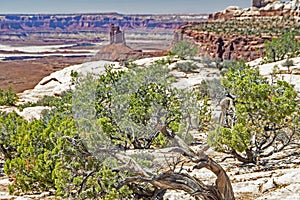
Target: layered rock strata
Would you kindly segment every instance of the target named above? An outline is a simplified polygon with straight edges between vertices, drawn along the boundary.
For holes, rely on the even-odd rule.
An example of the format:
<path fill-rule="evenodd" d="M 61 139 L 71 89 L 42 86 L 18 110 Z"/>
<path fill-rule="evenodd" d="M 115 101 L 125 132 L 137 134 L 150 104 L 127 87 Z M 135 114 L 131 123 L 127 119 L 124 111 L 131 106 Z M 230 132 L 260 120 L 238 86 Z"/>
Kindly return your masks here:
<path fill-rule="evenodd" d="M 296 1 L 282 2 L 272 0 L 258 1 L 253 1 L 254 7 L 242 9 L 238 7 L 232 6 L 229 7 L 223 11 L 211 14 L 206 22 L 202 22 L 190 23 L 183 25 L 175 31 L 175 42 L 185 39 L 192 40 L 199 46 L 199 51 L 201 56 L 207 56 L 220 59 L 221 60 L 243 59 L 247 61 L 251 61 L 264 56 L 264 42 L 287 32 L 293 31 L 296 35 L 300 33 L 300 29 L 299 25 L 300 19 L 300 7 Z"/>
<path fill-rule="evenodd" d="M 200 56 L 209 57 L 224 60 L 234 60 L 243 59 L 249 61 L 262 57 L 264 50 L 263 52 L 264 40 L 272 38 L 265 36 L 266 37 L 245 36 L 233 34 L 234 35 L 227 35 L 219 34 L 215 32 L 195 31 L 190 29 L 189 25 L 185 25 L 175 32 L 175 38 L 186 39 L 191 40 L 195 42 L 199 48 L 199 52 Z"/>

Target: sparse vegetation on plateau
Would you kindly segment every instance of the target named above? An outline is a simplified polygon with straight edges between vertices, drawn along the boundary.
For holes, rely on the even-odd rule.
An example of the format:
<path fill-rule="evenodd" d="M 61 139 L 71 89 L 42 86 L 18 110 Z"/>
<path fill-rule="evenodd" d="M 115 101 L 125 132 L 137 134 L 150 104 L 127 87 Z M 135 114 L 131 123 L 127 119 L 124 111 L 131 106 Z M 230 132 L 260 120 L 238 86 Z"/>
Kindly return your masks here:
<path fill-rule="evenodd" d="M 209 144 L 219 151 L 230 154 L 235 158 L 244 163 L 252 163 L 259 164 L 259 158 L 268 157 L 275 153 L 280 152 L 299 138 L 299 105 L 297 102 L 297 94 L 292 85 L 286 82 L 281 80 L 271 83 L 264 77 L 260 74 L 258 69 L 251 67 L 241 61 L 232 63 L 229 67 L 228 72 L 224 74 L 223 84 L 227 91 L 236 97 L 234 100 L 234 113 L 226 117 L 231 117 L 230 120 L 223 122 L 210 133 L 208 139 Z"/>
<path fill-rule="evenodd" d="M 14 182 L 9 188 L 11 193 L 53 191 L 57 197 L 76 199 L 82 199 L 101 198 L 106 199 L 141 198 L 145 199 L 152 198 L 162 199 L 167 189 L 181 189 L 193 196 L 205 199 L 235 199 L 230 181 L 222 167 L 204 153 L 204 151 L 196 152 L 189 147 L 192 141 L 190 130 L 209 126 L 210 114 L 206 98 L 196 91 L 190 91 L 180 90 L 170 87 L 171 80 L 164 62 L 157 62 L 146 69 L 140 66 L 128 71 L 115 71 L 112 66 L 107 66 L 106 73 L 98 78 L 90 77 L 74 82 L 79 84 L 73 93 L 73 99 L 68 98 L 70 93 L 56 101 L 55 106 L 39 120 L 28 122 L 24 120 L 15 113 L 0 115 L 8 121 L 0 121 L 3 132 L 1 147 L 7 151 L 1 151 L 5 156 L 5 172 Z M 186 163 L 193 164 L 193 170 L 204 168 L 210 169 L 217 177 L 215 186 L 208 185 L 181 170 Z M 163 153 L 165 157 L 163 161 L 158 155 Z"/>
<path fill-rule="evenodd" d="M 198 52 L 198 50 L 197 46 L 193 45 L 191 42 L 183 40 L 174 45 L 174 46 L 171 51 L 171 54 L 176 55 L 180 58 L 183 59 L 193 58 Z"/>
<path fill-rule="evenodd" d="M 297 56 L 299 53 L 300 43 L 295 39 L 295 35 L 291 33 L 286 33 L 281 36 L 282 37 L 276 38 L 274 38 L 270 41 L 265 41 L 265 62 L 274 62 L 279 61 L 284 59 L 288 59 Z"/>
<path fill-rule="evenodd" d="M 251 37 L 274 36 L 279 36 L 285 33 L 291 33 L 295 35 L 300 35 L 300 28 L 299 23 L 297 18 L 292 16 L 284 16 L 280 17 L 276 16 L 277 17 L 255 17 L 239 19 L 234 18 L 223 21 L 219 21 L 205 22 L 189 25 L 184 28 L 189 29 L 196 31 L 200 31 L 216 33 L 226 36 L 227 35 L 239 35 Z"/>
<path fill-rule="evenodd" d="M 192 72 L 197 69 L 198 69 L 198 65 L 197 67 L 196 63 L 192 62 L 179 62 L 181 63 L 176 63 L 176 67 L 179 71 L 186 72 Z"/>

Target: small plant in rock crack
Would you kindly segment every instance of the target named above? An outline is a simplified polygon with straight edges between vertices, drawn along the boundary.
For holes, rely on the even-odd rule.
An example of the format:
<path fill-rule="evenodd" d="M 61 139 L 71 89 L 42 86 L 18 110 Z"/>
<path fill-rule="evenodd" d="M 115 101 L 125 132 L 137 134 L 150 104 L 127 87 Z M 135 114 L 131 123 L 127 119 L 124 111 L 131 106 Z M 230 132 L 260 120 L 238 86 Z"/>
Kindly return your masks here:
<path fill-rule="evenodd" d="M 192 62 L 177 62 L 175 66 L 177 70 L 181 71 L 182 72 L 193 72 L 197 69 L 199 68 L 196 63 Z"/>

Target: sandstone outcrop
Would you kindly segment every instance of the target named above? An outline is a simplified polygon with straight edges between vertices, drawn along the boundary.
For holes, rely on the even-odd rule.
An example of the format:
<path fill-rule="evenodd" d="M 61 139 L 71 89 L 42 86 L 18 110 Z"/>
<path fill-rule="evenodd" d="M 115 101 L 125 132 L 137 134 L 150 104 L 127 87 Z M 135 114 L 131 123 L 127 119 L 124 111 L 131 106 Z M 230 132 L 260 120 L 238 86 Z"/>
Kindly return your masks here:
<path fill-rule="evenodd" d="M 123 30 L 122 32 L 119 26 L 114 26 L 116 25 L 112 24 L 110 26 L 110 44 L 117 44 L 121 43 L 125 44 L 125 38 Z"/>
<path fill-rule="evenodd" d="M 155 52 L 144 52 L 140 50 L 135 50 L 126 45 L 125 36 L 124 32 L 122 31 L 121 30 L 119 26 L 114 26 L 116 25 L 112 24 L 110 26 L 110 44 L 105 46 L 101 47 L 97 53 L 93 56 L 92 60 L 96 60 L 117 61 L 121 61 L 121 62 L 125 61 L 134 60 L 147 57 L 160 56 L 167 55 L 167 51 Z"/>
<path fill-rule="evenodd" d="M 266 6 L 268 4 L 275 2 L 279 2 L 279 0 L 252 0 L 252 6 L 255 7 L 260 8 Z"/>
<path fill-rule="evenodd" d="M 214 20 L 222 21 L 234 18 L 257 17 L 268 17 L 293 16 L 300 17 L 300 14 L 299 5 L 296 0 L 292 1 L 285 2 L 281 2 L 277 0 L 261 1 L 263 0 L 253 0 L 253 7 L 242 9 L 238 7 L 233 7 L 231 6 L 222 11 L 210 14 L 208 20 L 211 21 L 216 21 Z"/>
<path fill-rule="evenodd" d="M 100 48 L 100 49 L 97 53 L 93 58 L 93 60 L 100 60 L 119 61 L 124 61 L 132 59 L 137 59 L 141 53 L 141 52 L 134 50 L 127 46 L 123 43 L 118 43 L 120 44 L 111 44 Z"/>
<path fill-rule="evenodd" d="M 205 22 L 200 22 L 185 24 L 175 31 L 175 41 L 186 39 L 191 40 L 198 44 L 201 57 L 202 56 L 207 56 L 220 59 L 221 60 L 243 59 L 247 61 L 251 61 L 264 56 L 264 42 L 291 30 L 299 32 L 300 10 L 297 1 L 281 2 L 274 0 L 258 0 L 253 2 L 254 7 L 242 9 L 235 6 L 230 6 L 223 11 L 210 14 L 208 20 Z"/>
<path fill-rule="evenodd" d="M 175 32 L 176 37 L 182 38 L 184 37 L 187 39 L 195 41 L 199 48 L 199 52 L 200 56 L 210 57 L 223 60 L 242 59 L 249 61 L 262 57 L 263 53 L 263 47 L 265 39 L 271 39 L 268 37 L 264 37 L 264 38 L 252 36 L 251 37 L 247 36 L 239 35 L 225 35 L 213 32 L 195 31 L 190 31 L 190 25 L 186 25 L 181 27 L 180 29 Z"/>
<path fill-rule="evenodd" d="M 124 43 L 114 43 L 101 47 L 99 50 L 96 55 L 95 54 L 91 60 L 97 61 L 96 60 L 116 61 L 120 61 L 121 62 L 133 60 L 150 57 L 157 56 L 162 56 L 167 55 L 168 51 L 150 52 L 144 52 L 137 50 L 135 50 L 129 47 Z"/>

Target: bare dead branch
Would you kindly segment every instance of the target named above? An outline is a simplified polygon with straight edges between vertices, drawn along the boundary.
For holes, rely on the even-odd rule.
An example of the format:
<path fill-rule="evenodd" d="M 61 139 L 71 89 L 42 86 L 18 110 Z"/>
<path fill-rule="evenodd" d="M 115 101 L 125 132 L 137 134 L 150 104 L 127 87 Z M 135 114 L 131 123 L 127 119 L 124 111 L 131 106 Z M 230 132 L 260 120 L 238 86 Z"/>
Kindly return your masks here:
<path fill-rule="evenodd" d="M 265 144 L 263 144 L 260 146 L 262 151 L 263 150 L 264 150 L 272 146 L 278 135 L 276 131 L 271 131 L 273 132 L 273 136 L 271 140 L 267 145 L 266 143 L 268 139 L 270 139 L 271 136 L 266 138 L 265 146 L 262 146 Z"/>
<path fill-rule="evenodd" d="M 122 153 L 118 153 L 113 156 L 120 161 L 125 162 L 127 162 L 128 163 L 118 168 L 114 169 L 115 170 L 122 171 L 126 171 L 145 177 L 149 177 L 153 175 L 151 171 L 141 167 L 135 160 L 130 157 L 126 155 L 120 154 Z"/>
<path fill-rule="evenodd" d="M 233 190 L 231 185 L 230 180 L 225 171 L 221 166 L 212 159 L 211 158 L 207 156 L 207 159 L 202 161 L 193 167 L 195 169 L 200 169 L 204 167 L 208 169 L 214 173 L 217 177 L 216 182 L 215 180 L 216 186 L 222 197 L 222 199 L 231 200 L 235 199 L 234 196 Z"/>
<path fill-rule="evenodd" d="M 85 176 L 80 185 L 80 188 L 77 193 L 78 197 L 80 195 L 83 189 L 83 188 L 87 181 L 89 177 L 95 174 L 96 172 L 96 170 L 91 171 L 90 173 Z"/>
<path fill-rule="evenodd" d="M 144 182 L 149 183 L 156 187 L 165 189 L 174 190 L 182 190 L 196 197 L 200 197 L 205 200 L 225 200 L 222 196 L 218 190 L 218 189 L 213 186 L 208 186 L 202 183 L 200 180 L 190 176 L 186 174 L 181 174 L 168 171 L 152 178 L 137 177 L 133 177 L 125 179 L 124 182 L 118 187 L 121 187 L 126 184 L 132 183 L 133 182 L 137 182 L 141 183 Z M 233 199 L 229 199 L 227 200 L 231 200 Z"/>
<path fill-rule="evenodd" d="M 247 149 L 245 151 L 249 152 L 245 154 L 248 156 L 246 157 L 244 157 L 237 153 L 236 150 L 232 149 L 230 152 L 230 154 L 234 156 L 234 158 L 235 158 L 239 161 L 245 163 L 253 163 L 255 164 L 256 162 L 253 157 L 254 156 L 249 155 L 252 153 L 251 150 Z"/>
<path fill-rule="evenodd" d="M 232 156 L 227 156 L 223 158 L 222 158 L 220 162 L 224 162 L 225 160 L 233 158 L 234 159 L 236 157 Z"/>

